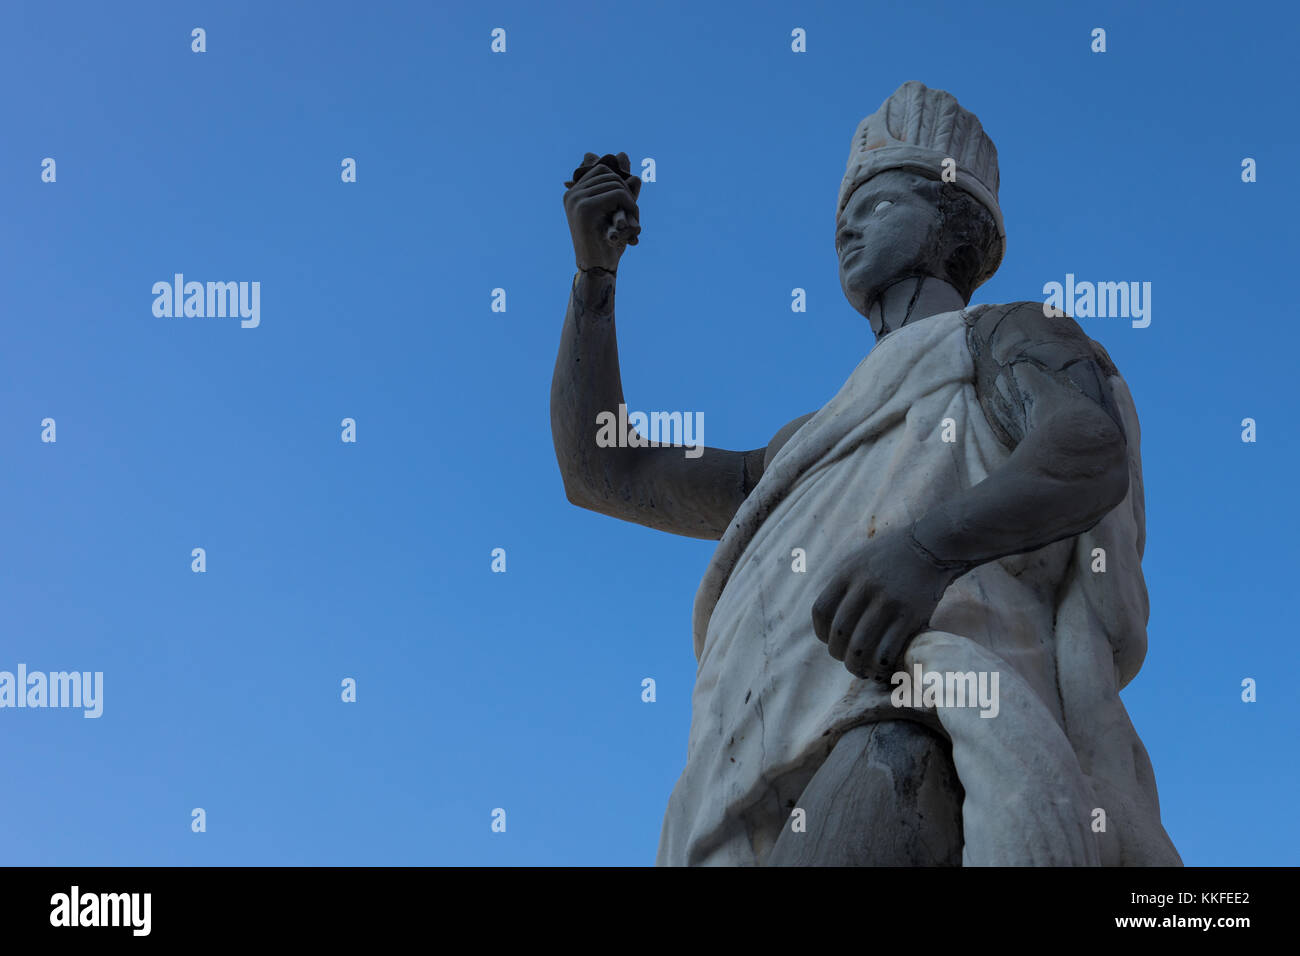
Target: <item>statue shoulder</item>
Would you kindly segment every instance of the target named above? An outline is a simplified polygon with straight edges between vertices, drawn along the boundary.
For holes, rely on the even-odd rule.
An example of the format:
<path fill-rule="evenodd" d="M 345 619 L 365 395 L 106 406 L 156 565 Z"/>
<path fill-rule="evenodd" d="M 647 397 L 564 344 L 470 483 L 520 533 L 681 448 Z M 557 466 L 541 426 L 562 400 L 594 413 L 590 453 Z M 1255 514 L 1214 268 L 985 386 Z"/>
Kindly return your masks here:
<path fill-rule="evenodd" d="M 1045 311 L 1043 303 L 1035 301 L 1022 301 L 1003 305 L 981 305 L 966 310 L 964 314 L 972 347 L 978 347 L 999 364 L 1005 365 L 1028 359 L 1055 371 L 1083 358 L 1097 361 L 1108 375 L 1119 373 L 1103 347 L 1088 336 L 1073 318 L 1063 314 Z"/>
<path fill-rule="evenodd" d="M 1001 305 L 983 305 L 966 309 L 967 341 L 974 362 L 976 392 L 991 424 L 1005 443 L 1014 446 L 1023 437 L 1026 410 L 1034 380 L 1041 382 L 1043 377 L 1016 373 L 1017 366 L 1029 365 L 1046 374 L 1048 378 L 1088 397 L 1104 409 L 1122 430 L 1122 423 L 1108 379 L 1120 374 L 1104 348 L 1089 337 L 1072 317 L 1045 310 L 1042 301 L 1024 301 Z"/>
<path fill-rule="evenodd" d="M 765 471 L 782 447 L 793 437 L 796 432 L 817 413 L 813 412 L 799 417 L 786 424 L 776 433 L 769 443 L 764 453 L 763 466 Z"/>

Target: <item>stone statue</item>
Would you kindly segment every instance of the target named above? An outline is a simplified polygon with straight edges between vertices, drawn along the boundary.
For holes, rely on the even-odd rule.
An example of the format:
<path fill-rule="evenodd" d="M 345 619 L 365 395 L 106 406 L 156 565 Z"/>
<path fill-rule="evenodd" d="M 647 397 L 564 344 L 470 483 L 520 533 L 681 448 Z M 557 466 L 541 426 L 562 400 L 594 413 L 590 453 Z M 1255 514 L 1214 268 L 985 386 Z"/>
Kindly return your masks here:
<path fill-rule="evenodd" d="M 1072 320 L 1035 302 L 967 307 L 975 289 L 998 269 L 1005 247 L 996 150 L 977 119 L 948 93 L 909 81 L 858 126 L 838 198 L 836 242 L 842 291 L 871 324 L 878 342 L 827 406 L 781 427 L 766 448 L 684 455 L 680 448 L 596 442 L 598 416 L 623 405 L 614 320 L 616 274 L 622 252 L 637 240 L 639 181 L 625 157 L 588 154 L 563 197 L 578 264 L 553 378 L 550 417 L 567 498 L 578 506 L 669 532 L 720 541 L 695 600 L 694 643 L 699 663 L 686 767 L 670 798 L 657 856 L 660 865 L 1181 865 L 1161 822 L 1152 767 L 1117 692 L 1138 672 L 1146 651 L 1147 596 L 1140 563 L 1145 536 L 1138 422 L 1129 391 L 1105 351 Z"/>

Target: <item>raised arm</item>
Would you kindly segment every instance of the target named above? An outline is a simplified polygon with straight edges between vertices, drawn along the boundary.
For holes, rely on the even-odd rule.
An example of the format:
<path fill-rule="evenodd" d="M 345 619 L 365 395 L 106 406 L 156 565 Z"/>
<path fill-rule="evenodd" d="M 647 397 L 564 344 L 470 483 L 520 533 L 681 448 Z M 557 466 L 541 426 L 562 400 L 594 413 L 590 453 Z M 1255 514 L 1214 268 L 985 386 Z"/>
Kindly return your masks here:
<path fill-rule="evenodd" d="M 573 283 L 552 382 L 550 407 L 553 442 L 567 497 L 572 503 L 590 510 L 684 536 L 719 539 L 763 472 L 765 450 L 737 452 L 708 447 L 687 457 L 685 446 L 635 447 L 602 447 L 597 443 L 598 415 L 616 412 L 625 403 L 619 367 L 614 311 L 617 266 L 624 250 L 640 231 L 636 199 L 641 179 L 626 174 L 626 155 L 620 154 L 621 175 L 589 153 L 564 199 L 578 267 Z"/>

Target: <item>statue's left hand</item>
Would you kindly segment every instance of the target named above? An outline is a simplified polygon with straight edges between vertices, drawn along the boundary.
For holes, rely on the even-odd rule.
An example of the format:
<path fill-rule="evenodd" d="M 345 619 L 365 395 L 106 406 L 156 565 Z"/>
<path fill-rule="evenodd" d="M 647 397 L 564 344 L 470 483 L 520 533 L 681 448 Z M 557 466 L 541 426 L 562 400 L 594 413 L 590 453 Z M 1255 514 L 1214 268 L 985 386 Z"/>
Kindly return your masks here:
<path fill-rule="evenodd" d="M 875 536 L 851 553 L 815 602 L 812 613 L 816 636 L 827 645 L 830 654 L 856 676 L 888 683 L 912 638 L 926 627 L 947 586 L 959 575 L 958 571 L 936 567 L 912 540 L 907 527 Z"/>

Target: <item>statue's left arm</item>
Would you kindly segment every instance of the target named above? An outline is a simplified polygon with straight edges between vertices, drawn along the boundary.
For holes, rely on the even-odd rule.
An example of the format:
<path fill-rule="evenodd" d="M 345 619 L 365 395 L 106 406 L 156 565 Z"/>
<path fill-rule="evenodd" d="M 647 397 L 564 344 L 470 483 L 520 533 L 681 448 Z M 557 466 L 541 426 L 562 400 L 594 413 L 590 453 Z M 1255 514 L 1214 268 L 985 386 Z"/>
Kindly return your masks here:
<path fill-rule="evenodd" d="M 973 311 L 968 317 L 968 341 L 976 369 L 976 391 L 990 427 L 1011 450 L 1010 457 L 984 480 L 933 508 L 909 527 L 878 536 L 852 552 L 813 606 L 814 629 L 831 654 L 856 675 L 888 681 L 912 637 L 925 628 L 944 591 L 957 577 L 990 560 L 1031 551 L 1087 531 L 1124 499 L 1129 485 L 1125 430 L 1107 379 L 1115 370 L 1106 356 L 1069 317 L 1045 317 L 1041 303 L 1028 302 Z"/>

